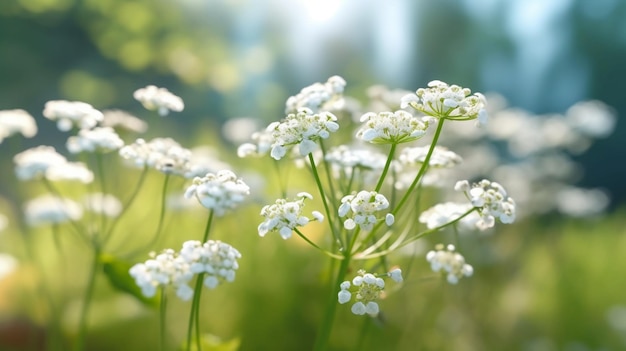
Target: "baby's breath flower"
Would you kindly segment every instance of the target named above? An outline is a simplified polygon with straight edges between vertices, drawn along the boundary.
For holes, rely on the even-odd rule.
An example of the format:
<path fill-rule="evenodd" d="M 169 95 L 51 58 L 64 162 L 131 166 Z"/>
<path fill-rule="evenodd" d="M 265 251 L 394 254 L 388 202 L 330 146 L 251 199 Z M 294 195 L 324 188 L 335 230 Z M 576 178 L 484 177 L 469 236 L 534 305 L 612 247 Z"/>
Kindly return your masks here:
<path fill-rule="evenodd" d="M 57 122 L 58 129 L 62 131 L 69 131 L 73 126 L 81 129 L 89 129 L 94 128 L 97 124 L 103 120 L 103 114 L 99 111 L 95 109 L 89 104 L 83 102 L 60 100 L 53 100 L 46 103 L 43 113 L 44 117 Z"/>
<path fill-rule="evenodd" d="M 108 217 L 117 217 L 121 213 L 122 209 L 122 205 L 120 201 L 114 196 L 110 194 L 96 193 L 91 193 L 83 197 L 83 202 L 85 209 L 91 211 L 95 213 L 102 214 Z"/>
<path fill-rule="evenodd" d="M 183 147 L 171 138 L 156 138 L 148 142 L 140 138 L 132 144 L 122 147 L 119 152 L 121 157 L 132 162 L 136 166 L 141 168 L 146 167 L 152 168 L 164 173 L 185 176 L 190 172 L 190 161 L 192 157 L 191 151 Z"/>
<path fill-rule="evenodd" d="M 376 144 L 396 144 L 408 142 L 419 139 L 425 134 L 428 127 L 428 123 L 419 118 L 412 115 L 408 112 L 400 110 L 395 112 L 381 112 L 377 113 L 371 112 L 364 114 L 359 120 L 365 124 L 357 132 L 356 136 L 364 141 Z"/>
<path fill-rule="evenodd" d="M 283 239 L 287 239 L 291 237 L 293 230 L 297 227 L 305 226 L 312 220 L 323 220 L 323 216 L 319 211 L 314 211 L 312 215 L 313 219 L 307 217 L 302 215 L 305 199 L 313 199 L 310 194 L 303 192 L 298 194 L 299 199 L 289 202 L 285 199 L 279 199 L 272 205 L 267 205 L 263 207 L 260 214 L 267 219 L 258 226 L 259 235 L 263 237 L 269 232 L 273 232 L 277 231 Z"/>
<path fill-rule="evenodd" d="M 135 282 L 141 289 L 143 295 L 148 298 L 156 296 L 158 288 L 169 286 L 173 286 L 176 290 L 176 294 L 181 300 L 186 301 L 190 300 L 193 295 L 193 289 L 188 285 L 194 275 L 190 268 L 190 264 L 180 255 L 172 249 L 166 249 L 161 253 L 143 263 L 139 263 L 130 268 L 129 273 L 135 280 Z"/>
<path fill-rule="evenodd" d="M 94 178 L 93 172 L 87 168 L 87 167 L 84 163 L 76 162 L 67 162 L 63 163 L 55 164 L 47 168 L 45 174 L 45 178 L 51 181 L 79 181 L 83 183 L 87 184 L 92 182 Z"/>
<path fill-rule="evenodd" d="M 454 167 L 462 162 L 462 158 L 457 154 L 442 146 L 435 146 L 429 162 L 429 167 L 447 168 Z M 426 146 L 424 147 L 416 147 L 404 148 L 401 152 L 398 159 L 402 165 L 421 165 L 424 161 L 430 148 Z"/>
<path fill-rule="evenodd" d="M 117 131 L 126 131 L 136 133 L 143 133 L 147 130 L 148 126 L 146 122 L 129 113 L 125 111 L 119 110 L 103 110 L 103 121 L 101 122 L 101 126 L 114 128 Z"/>
<path fill-rule="evenodd" d="M 4 139 L 18 133 L 22 134 L 25 138 L 31 138 L 37 134 L 38 129 L 34 118 L 27 112 L 21 109 L 16 109 L 12 110 L 0 110 L 0 143 L 2 143 Z"/>
<path fill-rule="evenodd" d="M 93 129 L 84 129 L 80 130 L 77 136 L 72 136 L 68 138 L 66 145 L 69 152 L 74 154 L 82 152 L 97 152 L 104 153 L 119 149 L 124 146 L 124 142 L 111 127 L 97 127 Z"/>
<path fill-rule="evenodd" d="M 250 188 L 230 170 L 223 170 L 216 173 L 218 174 L 209 173 L 202 177 L 195 177 L 192 185 L 188 187 L 185 193 L 185 197 L 188 198 L 195 196 L 198 200 L 205 208 L 213 210 L 217 216 L 221 216 L 225 214 L 227 210 L 233 209 L 240 203 L 241 203 L 250 192 Z"/>
<path fill-rule="evenodd" d="M 350 230 L 354 229 L 357 225 L 363 230 L 371 230 L 376 222 L 380 220 L 375 213 L 389 208 L 389 203 L 385 196 L 374 191 L 361 191 L 355 194 L 344 196 L 341 200 L 342 203 L 338 210 L 339 217 L 348 217 L 344 222 L 344 228 Z M 390 213 L 385 216 L 385 221 L 388 226 L 394 223 L 394 216 Z"/>
<path fill-rule="evenodd" d="M 344 102 L 342 94 L 346 84 L 345 80 L 339 76 L 331 76 L 325 84 L 319 83 L 315 83 L 302 89 L 299 94 L 289 97 L 286 102 L 285 114 L 290 114 L 298 112 L 302 108 L 306 108 L 316 113 L 326 110 L 334 110 L 342 107 Z"/>
<path fill-rule="evenodd" d="M 419 88 L 416 93 L 407 95 L 402 98 L 401 103 L 402 108 L 409 106 L 427 115 L 437 118 L 441 118 L 453 120 L 467 120 L 478 119 L 480 124 L 485 124 L 487 119 L 486 100 L 482 94 L 478 93 L 470 95 L 472 90 L 455 85 L 450 85 L 437 79 L 428 83 L 428 88 Z"/>
<path fill-rule="evenodd" d="M 317 147 L 316 141 L 320 139 L 325 139 L 329 137 L 331 132 L 336 132 L 339 127 L 336 116 L 329 112 L 322 112 L 315 114 L 309 108 L 301 108 L 294 114 L 290 114 L 281 122 L 276 122 L 272 123 L 267 127 L 267 131 L 272 132 L 271 157 L 277 160 L 283 158 L 289 148 L 297 145 L 299 149 L 300 155 L 305 156 L 314 151 Z"/>
<path fill-rule="evenodd" d="M 21 180 L 26 180 L 39 179 L 43 177 L 49 167 L 67 163 L 67 159 L 56 151 L 52 146 L 40 146 L 29 149 L 15 155 L 13 159 L 15 164 L 15 170 L 17 178 Z"/>
<path fill-rule="evenodd" d="M 199 241 L 191 241 L 184 242 L 180 255 L 189 266 L 192 273 L 197 274 L 204 274 L 204 284 L 208 289 L 213 289 L 223 282 L 234 282 L 236 271 L 239 267 L 237 260 L 242 257 L 240 252 L 230 245 L 219 241 L 210 240 L 203 244 Z"/>
<path fill-rule="evenodd" d="M 473 207 L 477 207 L 481 218 L 475 225 L 482 230 L 493 227 L 495 223 L 495 218 L 499 219 L 502 223 L 509 224 L 515 220 L 515 203 L 513 199 L 508 196 L 504 188 L 499 183 L 483 180 L 470 186 L 467 180 L 457 182 L 455 186 L 455 190 L 464 192 L 470 201 Z"/>
<path fill-rule="evenodd" d="M 31 200 L 26 203 L 24 209 L 25 218 L 27 225 L 36 226 L 47 224 L 56 224 L 65 222 L 78 220 L 82 217 L 83 213 L 82 207 L 77 203 L 69 199 L 49 195 L 45 195 Z"/>
<path fill-rule="evenodd" d="M 427 253 L 426 258 L 431 265 L 431 269 L 435 272 L 444 271 L 447 275 L 447 281 L 451 284 L 457 284 L 460 278 L 464 276 L 468 277 L 473 274 L 473 267 L 465 262 L 465 260 L 463 256 L 455 251 L 454 245 L 447 245 L 444 251 L 444 244 L 437 244 L 434 251 L 432 250 Z"/>
<path fill-rule="evenodd" d="M 133 97 L 141 103 L 148 110 L 157 110 L 160 116 L 164 116 L 168 115 L 169 111 L 181 112 L 184 108 L 183 100 L 170 92 L 165 88 L 159 88 L 153 85 L 149 85 L 144 88 L 139 89 L 134 92 Z"/>

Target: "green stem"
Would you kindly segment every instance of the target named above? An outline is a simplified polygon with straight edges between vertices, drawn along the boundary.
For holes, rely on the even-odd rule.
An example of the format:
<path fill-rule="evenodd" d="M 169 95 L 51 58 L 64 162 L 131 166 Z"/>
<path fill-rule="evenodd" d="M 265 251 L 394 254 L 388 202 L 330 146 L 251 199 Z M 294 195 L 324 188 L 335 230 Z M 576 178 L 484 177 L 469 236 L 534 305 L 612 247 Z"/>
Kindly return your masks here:
<path fill-rule="evenodd" d="M 326 217 L 328 221 L 331 232 L 335 240 L 341 243 L 342 248 L 345 246 L 341 238 L 337 235 L 335 231 L 334 226 L 332 219 L 334 214 L 335 213 L 331 214 L 325 194 L 324 189 L 323 189 L 317 168 L 312 153 L 309 153 L 308 155 L 312 170 L 312 173 L 316 182 L 320 195 L 322 199 L 325 210 Z"/>
<path fill-rule="evenodd" d="M 295 228 L 294 227 L 294 232 L 304 240 L 311 245 L 326 255 L 332 258 L 338 259 L 342 259 L 343 257 L 344 256 L 337 255 L 331 252 L 325 250 L 313 242 L 309 239 L 302 233 L 301 233 L 299 229 Z"/>
<path fill-rule="evenodd" d="M 160 327 L 159 325 L 160 331 L 160 350 L 165 351 L 166 347 L 166 329 L 165 325 L 166 319 L 166 313 L 167 301 L 165 287 L 161 288 L 160 312 Z"/>
<path fill-rule="evenodd" d="M 204 233 L 202 243 L 206 243 L 208 239 L 210 230 L 212 223 L 214 215 L 214 211 L 212 210 L 210 210 L 209 216 L 206 224 Z"/>
<path fill-rule="evenodd" d="M 331 174 L 331 169 L 327 160 L 326 159 L 326 150 L 322 139 L 319 139 L 320 147 L 322 151 L 322 162 L 324 165 L 325 171 L 327 178 L 329 188 L 329 192 L 332 205 L 335 212 L 339 209 L 337 207 L 338 203 L 336 196 L 336 192 L 334 188 L 334 183 Z"/>
<path fill-rule="evenodd" d="M 84 344 L 86 335 L 88 314 L 95 286 L 96 275 L 100 267 L 100 247 L 94 243 L 94 256 L 89 277 L 87 286 L 83 300 L 83 304 L 79 320 L 79 331 L 75 346 L 75 350 L 80 351 L 84 349 Z"/>
<path fill-rule="evenodd" d="M 339 270 L 336 277 L 335 282 L 330 288 L 330 294 L 324 317 L 320 332 L 319 333 L 316 338 L 314 346 L 314 351 L 321 351 L 327 349 L 334 320 L 337 303 L 337 289 L 343 281 L 344 278 L 348 270 L 350 262 L 350 254 L 348 250 L 344 250 L 345 257 L 341 262 Z"/>
<path fill-rule="evenodd" d="M 191 351 L 192 340 L 194 327 L 194 321 L 197 325 L 196 314 L 197 316 L 196 310 L 199 309 L 200 298 L 200 294 L 202 290 L 203 279 L 204 273 L 200 273 L 197 278 L 196 284 L 194 289 L 194 293 L 191 307 L 188 325 L 187 338 L 187 346 L 186 350 Z M 200 333 L 199 332 L 199 328 L 196 324 L 196 334 Z M 200 351 L 199 347 L 196 351 Z"/>
<path fill-rule="evenodd" d="M 391 146 L 387 160 L 385 165 L 378 182 L 375 189 L 376 192 L 379 192 L 384 182 L 384 180 L 388 172 L 391 162 L 393 159 L 395 151 L 397 147 L 397 143 L 392 143 Z"/>

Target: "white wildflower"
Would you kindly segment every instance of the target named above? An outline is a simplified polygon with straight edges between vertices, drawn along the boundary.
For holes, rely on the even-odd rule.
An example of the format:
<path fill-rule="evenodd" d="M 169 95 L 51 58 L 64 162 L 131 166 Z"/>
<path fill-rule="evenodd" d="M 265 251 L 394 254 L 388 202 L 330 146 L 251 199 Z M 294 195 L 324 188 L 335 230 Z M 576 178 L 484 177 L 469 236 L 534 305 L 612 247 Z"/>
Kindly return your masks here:
<path fill-rule="evenodd" d="M 157 110 L 160 116 L 164 116 L 168 115 L 169 111 L 181 112 L 184 108 L 183 100 L 170 92 L 165 88 L 159 88 L 153 85 L 149 85 L 144 88 L 139 89 L 134 92 L 133 97 L 137 100 L 148 110 Z"/>
<path fill-rule="evenodd" d="M 79 204 L 72 200 L 49 195 L 45 195 L 28 201 L 24 207 L 25 218 L 27 225 L 36 226 L 47 224 L 57 224 L 69 221 L 74 221 L 78 220 L 82 217 L 83 213 L 82 207 Z"/>
<path fill-rule="evenodd" d="M 144 121 L 133 115 L 125 111 L 119 110 L 103 110 L 103 120 L 100 125 L 103 127 L 109 127 L 113 128 L 117 131 L 126 131 L 136 133 L 144 133 L 148 128 L 148 124 Z"/>
<path fill-rule="evenodd" d="M 94 180 L 94 175 L 92 171 L 88 169 L 84 163 L 76 162 L 66 162 L 52 165 L 47 168 L 45 174 L 45 178 L 51 181 L 79 181 L 86 184 L 90 183 Z"/>
<path fill-rule="evenodd" d="M 269 232 L 273 232 L 277 231 L 283 239 L 287 239 L 291 237 L 292 233 L 295 228 L 304 226 L 312 220 L 323 220 L 323 216 L 320 212 L 314 211 L 312 219 L 302 215 L 305 199 L 312 199 L 311 195 L 303 192 L 298 194 L 299 199 L 289 202 L 285 199 L 280 199 L 276 200 L 275 204 L 263 206 L 260 214 L 266 218 L 258 227 L 258 234 L 263 237 Z"/>
<path fill-rule="evenodd" d="M 111 127 L 97 127 L 93 129 L 83 129 L 79 131 L 77 136 L 72 136 L 68 138 L 66 145 L 69 152 L 74 154 L 84 152 L 97 152 L 104 153 L 119 149 L 124 146 L 124 142 Z"/>
<path fill-rule="evenodd" d="M 478 93 L 470 95 L 472 90 L 455 85 L 449 85 L 441 81 L 436 80 L 429 82 L 428 88 L 421 88 L 416 91 L 416 94 L 409 94 L 402 98 L 401 105 L 402 108 L 409 106 L 427 115 L 437 118 L 441 118 L 455 120 L 467 120 L 478 119 L 480 124 L 486 123 L 487 116 L 486 103 L 486 99 L 482 94 Z"/>
<path fill-rule="evenodd" d="M 22 134 L 25 138 L 33 138 L 37 133 L 38 129 L 34 118 L 27 112 L 21 109 L 16 109 L 12 110 L 0 110 L 0 143 L 2 143 L 4 139 L 18 133 Z"/>
<path fill-rule="evenodd" d="M 188 286 L 194 275 L 190 268 L 190 264 L 180 255 L 171 249 L 166 249 L 161 253 L 143 263 L 139 263 L 130 268 L 129 273 L 135 280 L 135 283 L 141 288 L 142 294 L 146 297 L 150 298 L 155 296 L 159 288 L 168 286 L 172 286 L 176 289 L 176 293 L 179 298 L 184 301 L 190 300 L 193 295 L 193 290 Z"/>
<path fill-rule="evenodd" d="M 0 253 L 0 282 L 6 277 L 15 272 L 18 266 L 18 260 L 11 255 L 4 253 Z"/>
<path fill-rule="evenodd" d="M 156 138 L 148 142 L 140 138 L 132 144 L 122 147 L 119 151 L 120 156 L 124 159 L 131 161 L 134 165 L 141 168 L 146 167 L 152 168 L 167 174 L 172 174 L 182 176 L 189 174 L 191 165 L 190 162 L 192 155 L 191 151 L 183 147 L 171 138 Z"/>
<path fill-rule="evenodd" d="M 375 301 L 379 299 L 385 287 L 385 283 L 383 279 L 376 276 L 363 270 L 359 270 L 357 276 L 351 281 L 345 281 L 340 284 L 340 291 L 338 294 L 338 301 L 340 304 L 344 304 L 350 301 L 354 295 L 356 301 L 351 307 L 352 314 L 361 315 L 367 314 L 375 317 L 379 312 L 379 306 Z M 354 292 L 349 291 L 354 286 Z"/>
<path fill-rule="evenodd" d="M 364 141 L 376 144 L 396 144 L 413 141 L 418 139 L 425 135 L 428 123 L 419 118 L 412 115 L 408 112 L 400 110 L 395 112 L 378 112 L 380 113 L 369 112 L 363 115 L 360 120 L 364 125 L 357 132 L 356 136 Z"/>
<path fill-rule="evenodd" d="M 346 85 L 346 81 L 341 76 L 331 76 L 325 84 L 319 83 L 315 83 L 302 89 L 297 95 L 289 97 L 286 102 L 285 114 L 290 114 L 298 112 L 302 108 L 310 109 L 314 113 L 318 113 L 323 111 L 334 110 L 343 107 L 344 102 L 342 94 Z"/>
<path fill-rule="evenodd" d="M 250 188 L 239 178 L 231 171 L 225 169 L 214 174 L 210 172 L 203 177 L 195 177 L 192 185 L 188 187 L 185 193 L 185 197 L 188 198 L 195 196 L 202 205 L 206 208 L 215 211 L 216 215 L 221 216 L 225 214 L 227 210 L 233 209 L 242 202 L 250 192 Z"/>
<path fill-rule="evenodd" d="M 46 102 L 43 112 L 44 117 L 57 122 L 58 129 L 62 131 L 68 131 L 74 127 L 81 129 L 89 129 L 94 128 L 97 124 L 103 120 L 103 114 L 94 108 L 89 104 L 83 102 L 60 100 L 54 100 Z"/>
<path fill-rule="evenodd" d="M 374 224 L 380 220 L 376 215 L 377 212 L 387 209 L 389 207 L 389 203 L 385 196 L 374 191 L 361 191 L 355 194 L 344 196 L 341 200 L 342 203 L 338 210 L 339 217 L 348 217 L 344 222 L 344 228 L 350 230 L 354 229 L 357 225 L 363 230 L 369 231 L 373 228 Z M 393 221 L 393 214 L 389 214 L 385 216 L 385 221 L 389 226 Z"/>
<path fill-rule="evenodd" d="M 389 277 L 396 282 L 401 283 L 399 282 L 403 282 L 402 272 L 400 268 L 396 268 L 387 273 L 388 277 Z"/>
<path fill-rule="evenodd" d="M 614 111 L 607 105 L 599 101 L 583 101 L 575 104 L 568 109 L 565 116 L 570 125 L 583 135 L 596 138 L 604 138 L 610 135 L 613 131 L 617 122 L 617 118 Z"/>
<path fill-rule="evenodd" d="M 429 167 L 446 168 L 454 167 L 462 162 L 462 158 L 457 154 L 442 146 L 435 146 L 429 162 Z M 403 149 L 398 157 L 398 159 L 402 165 L 421 165 L 426 158 L 430 146 L 424 146 L 422 147 L 411 147 Z"/>
<path fill-rule="evenodd" d="M 223 282 L 234 282 L 236 271 L 239 267 L 237 259 L 241 258 L 240 252 L 230 245 L 219 241 L 210 240 L 203 244 L 199 241 L 185 241 L 181 250 L 180 255 L 185 262 L 189 264 L 190 271 L 195 274 L 204 274 L 204 285 L 208 288 L 213 289 Z"/>
<path fill-rule="evenodd" d="M 473 206 L 467 203 L 461 203 L 447 202 L 445 203 L 438 204 L 422 212 L 419 217 L 419 222 L 426 224 L 428 229 L 432 229 L 443 226 L 456 220 L 464 214 L 471 210 Z M 477 213 L 473 212 L 462 219 L 457 224 L 466 229 L 474 228 L 480 219 Z"/>
<path fill-rule="evenodd" d="M 49 167 L 67 163 L 67 159 L 56 151 L 52 146 L 39 146 L 24 151 L 15 155 L 13 159 L 15 164 L 15 170 L 17 178 L 21 180 L 26 180 L 39 179 L 43 177 Z"/>
<path fill-rule="evenodd" d="M 238 157 L 242 158 L 251 157 L 260 157 L 265 155 L 271 150 L 273 141 L 273 132 L 269 130 L 262 130 L 264 131 L 259 131 L 252 134 L 251 137 L 252 142 L 241 144 L 238 148 L 237 153 Z"/>
<path fill-rule="evenodd" d="M 83 198 L 83 202 L 85 209 L 91 211 L 95 213 L 102 214 L 108 217 L 117 217 L 121 212 L 123 207 L 120 201 L 114 196 L 110 194 L 96 193 L 92 193 L 84 196 Z"/>
<path fill-rule="evenodd" d="M 457 284 L 460 278 L 464 276 L 469 278 L 473 273 L 473 267 L 465 262 L 465 260 L 463 256 L 455 251 L 454 245 L 448 245 L 444 251 L 444 244 L 437 244 L 435 249 L 428 252 L 426 256 L 427 261 L 431 264 L 431 269 L 435 272 L 442 271 L 447 274 L 447 281 L 451 284 Z"/>
<path fill-rule="evenodd" d="M 495 223 L 495 218 L 499 219 L 502 223 L 509 224 L 515 221 L 515 203 L 513 199 L 508 196 L 504 188 L 498 183 L 484 179 L 484 180 L 472 185 L 468 191 L 468 181 L 459 181 L 455 186 L 455 190 L 464 192 L 470 201 L 473 207 L 477 207 L 481 218 L 475 225 L 482 230 L 493 227 Z"/>
<path fill-rule="evenodd" d="M 340 145 L 329 150 L 325 157 L 326 161 L 333 165 L 346 170 L 351 170 L 354 168 L 358 168 L 362 170 L 383 170 L 387 156 L 375 150 L 363 148 L 354 148 L 347 145 Z"/>

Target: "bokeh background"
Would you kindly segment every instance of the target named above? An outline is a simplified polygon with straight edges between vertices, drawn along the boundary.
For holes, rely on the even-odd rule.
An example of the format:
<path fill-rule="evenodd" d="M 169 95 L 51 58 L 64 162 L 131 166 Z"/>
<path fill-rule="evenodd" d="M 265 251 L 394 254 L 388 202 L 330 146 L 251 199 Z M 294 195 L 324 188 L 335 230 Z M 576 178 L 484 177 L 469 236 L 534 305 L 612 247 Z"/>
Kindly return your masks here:
<path fill-rule="evenodd" d="M 36 140 L 25 140 L 23 145 L 64 144 L 53 123 L 40 116 L 46 100 L 61 99 L 87 101 L 99 109 L 120 108 L 139 113 L 141 109 L 131 92 L 150 83 L 167 88 L 185 100 L 185 111 L 151 123 L 152 134 L 221 145 L 219 127 L 233 117 L 253 117 L 265 122 L 282 119 L 285 99 L 307 85 L 338 74 L 348 81 L 346 93 L 360 98 L 373 83 L 412 91 L 435 79 L 470 87 L 475 91 L 500 93 L 513 106 L 538 114 L 563 113 L 577 101 L 597 99 L 611 106 L 619 120 L 612 136 L 596 141 L 586 153 L 574 156 L 584 169 L 576 185 L 604 189 L 612 200 L 608 213 L 589 219 L 571 219 L 549 214 L 537 217 L 472 244 L 478 274 L 460 290 L 437 284 L 402 290 L 390 309 L 398 313 L 387 327 L 373 328 L 363 348 L 408 350 L 626 350 L 626 255 L 626 232 L 623 203 L 626 198 L 626 139 L 621 137 L 626 129 L 621 117 L 626 113 L 626 1 L 617 0 L 343 0 L 279 0 L 257 1 L 231 0 L 0 0 L 0 109 L 24 108 L 38 119 L 40 131 Z M 284 287 L 300 277 L 297 271 L 280 268 L 283 256 L 304 270 L 316 270 L 306 264 L 313 255 L 300 248 L 293 253 L 287 244 L 260 242 L 252 231 L 243 248 L 263 252 L 251 257 L 259 272 L 243 269 L 242 280 L 270 282 L 280 290 L 243 282 L 227 308 L 235 312 L 222 323 L 207 317 L 209 328 L 225 338 L 241 338 L 241 349 L 297 349 L 311 343 L 320 312 L 301 309 L 301 300 L 323 290 L 300 280 L 291 291 Z M 129 333 L 151 333 L 156 325 L 155 315 L 144 314 L 140 320 L 126 319 L 124 323 L 103 322 L 91 343 L 94 350 L 116 347 L 109 334 L 114 331 L 122 341 Z M 338 349 L 349 349 L 359 333 L 352 315 L 340 315 L 338 325 L 345 324 L 345 343 L 336 335 L 334 342 Z M 2 164 L 10 165 L 11 154 L 0 144 Z M 403 305 L 413 306 L 421 314 L 402 316 Z M 234 298 L 245 302 L 236 308 Z M 12 172 L 6 165 L 2 177 Z M 143 349 L 141 344 L 132 344 L 135 350 Z"/>

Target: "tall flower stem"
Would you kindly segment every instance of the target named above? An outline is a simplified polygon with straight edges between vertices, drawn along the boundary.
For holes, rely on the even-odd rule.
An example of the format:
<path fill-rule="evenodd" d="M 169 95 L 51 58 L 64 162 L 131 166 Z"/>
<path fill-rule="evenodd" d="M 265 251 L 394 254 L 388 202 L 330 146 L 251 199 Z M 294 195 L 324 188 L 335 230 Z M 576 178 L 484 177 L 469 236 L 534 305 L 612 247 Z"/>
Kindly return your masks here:
<path fill-rule="evenodd" d="M 332 216 L 335 213 L 331 213 L 325 193 L 319 175 L 315 162 L 313 155 L 310 152 L 308 155 L 312 170 L 313 175 L 321 197 L 322 199 L 325 211 L 326 217 L 328 220 L 329 226 L 334 239 L 341 243 L 341 246 L 344 247 L 345 245 L 342 240 L 335 231 Z"/>
<path fill-rule="evenodd" d="M 376 192 L 379 192 L 384 182 L 384 180 L 389 170 L 391 162 L 393 159 L 395 151 L 397 147 L 397 143 L 392 143 L 391 146 L 387 160 L 378 182 L 375 189 Z"/>
<path fill-rule="evenodd" d="M 159 327 L 160 337 L 160 345 L 159 349 L 162 351 L 166 351 L 166 331 L 165 324 L 166 320 L 167 304 L 167 298 L 164 286 L 161 290 L 160 311 L 160 323 Z"/>
<path fill-rule="evenodd" d="M 88 314 L 95 286 L 96 276 L 101 264 L 100 257 L 101 250 L 99 245 L 94 242 L 94 255 L 88 279 L 87 286 L 83 300 L 83 304 L 79 320 L 79 330 L 75 346 L 75 351 L 80 351 L 84 349 L 84 344 L 86 335 Z"/>

